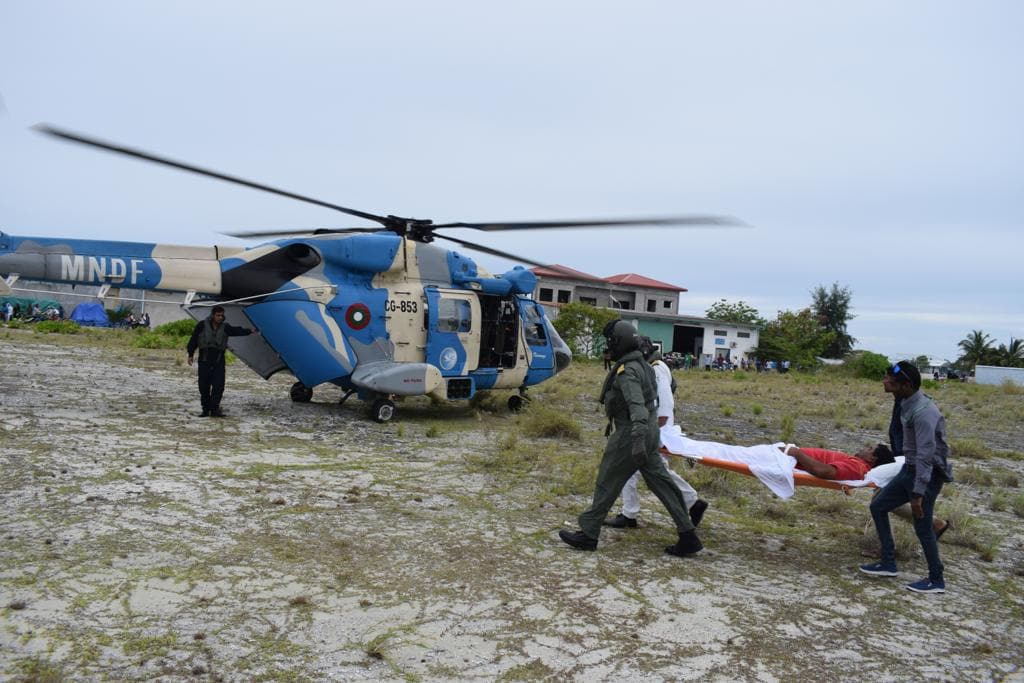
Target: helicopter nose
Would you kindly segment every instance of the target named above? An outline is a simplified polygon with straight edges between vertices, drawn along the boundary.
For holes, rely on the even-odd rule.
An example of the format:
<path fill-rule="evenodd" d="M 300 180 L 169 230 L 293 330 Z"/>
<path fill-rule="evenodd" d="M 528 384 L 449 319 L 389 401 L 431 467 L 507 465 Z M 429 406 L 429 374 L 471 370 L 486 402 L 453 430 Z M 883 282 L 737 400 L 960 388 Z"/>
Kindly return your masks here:
<path fill-rule="evenodd" d="M 569 367 L 572 358 L 572 354 L 569 347 L 560 336 L 548 319 L 547 326 L 555 359 L 555 372 L 557 373 L 562 371 Z"/>

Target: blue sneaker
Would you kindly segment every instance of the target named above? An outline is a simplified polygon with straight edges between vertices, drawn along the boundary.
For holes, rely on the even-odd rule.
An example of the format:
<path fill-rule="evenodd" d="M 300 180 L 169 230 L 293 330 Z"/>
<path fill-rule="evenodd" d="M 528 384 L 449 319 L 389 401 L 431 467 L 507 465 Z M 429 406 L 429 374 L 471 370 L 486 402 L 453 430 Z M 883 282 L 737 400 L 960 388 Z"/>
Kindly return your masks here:
<path fill-rule="evenodd" d="M 876 562 L 859 566 L 860 571 L 868 575 L 877 576 L 893 577 L 898 576 L 897 569 L 895 563 Z"/>
<path fill-rule="evenodd" d="M 945 587 L 944 580 L 933 581 L 927 577 L 913 583 L 906 585 L 906 588 L 912 591 L 920 593 L 945 593 Z"/>

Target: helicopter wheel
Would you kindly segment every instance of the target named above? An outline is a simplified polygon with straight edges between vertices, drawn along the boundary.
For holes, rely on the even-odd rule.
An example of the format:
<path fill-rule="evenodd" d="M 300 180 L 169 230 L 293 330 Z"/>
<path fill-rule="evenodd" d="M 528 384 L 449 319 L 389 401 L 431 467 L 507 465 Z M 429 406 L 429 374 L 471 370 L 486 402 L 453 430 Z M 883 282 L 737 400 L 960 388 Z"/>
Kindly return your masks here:
<path fill-rule="evenodd" d="M 373 420 L 379 423 L 383 423 L 389 421 L 394 415 L 396 410 L 395 405 L 390 399 L 382 398 L 374 401 L 371 408 L 371 416 Z"/>
<path fill-rule="evenodd" d="M 517 395 L 512 395 L 508 400 L 507 404 L 510 411 L 514 413 L 518 413 L 523 407 L 526 401 L 524 397 Z"/>
<path fill-rule="evenodd" d="M 305 385 L 301 382 L 295 382 L 290 389 L 290 396 L 293 402 L 306 403 L 311 401 L 313 394 L 313 389 Z"/>

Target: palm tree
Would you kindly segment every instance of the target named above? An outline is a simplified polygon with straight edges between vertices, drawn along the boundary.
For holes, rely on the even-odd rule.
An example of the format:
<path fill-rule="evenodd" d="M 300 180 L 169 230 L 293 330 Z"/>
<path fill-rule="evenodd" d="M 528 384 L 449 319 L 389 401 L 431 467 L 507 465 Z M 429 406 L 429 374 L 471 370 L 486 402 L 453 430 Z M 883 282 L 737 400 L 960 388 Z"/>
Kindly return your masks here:
<path fill-rule="evenodd" d="M 1009 345 L 1000 345 L 996 351 L 995 355 L 999 365 L 1005 367 L 1024 367 L 1024 340 L 1019 339 L 1015 339 L 1011 337 Z"/>
<path fill-rule="evenodd" d="M 969 369 L 974 366 L 982 362 L 987 354 L 991 351 L 991 346 L 992 340 L 988 334 L 980 330 L 974 330 L 957 344 L 963 352 L 959 362 Z"/>

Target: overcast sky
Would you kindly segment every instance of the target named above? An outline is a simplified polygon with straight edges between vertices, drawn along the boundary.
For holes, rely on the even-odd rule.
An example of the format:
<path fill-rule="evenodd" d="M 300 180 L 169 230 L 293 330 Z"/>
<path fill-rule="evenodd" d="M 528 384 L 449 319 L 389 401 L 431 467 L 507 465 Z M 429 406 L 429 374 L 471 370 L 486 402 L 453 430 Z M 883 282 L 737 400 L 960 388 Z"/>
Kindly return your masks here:
<path fill-rule="evenodd" d="M 1003 342 L 1024 335 L 1022 280 L 1024 206 L 1024 2 L 520 2 L 516 3 L 424 2 L 0 2 L 0 229 L 8 233 L 194 244 L 237 243 L 219 232 L 252 229 L 338 227 L 363 224 L 335 212 L 55 141 L 27 129 L 41 120 L 366 211 L 451 221 L 559 219 L 709 213 L 737 216 L 751 229 L 557 231 L 514 235 L 454 234 L 543 262 L 561 263 L 600 276 L 632 271 L 685 287 L 680 312 L 700 314 L 718 298 L 747 300 L 766 317 L 809 305 L 811 288 L 836 281 L 853 289 L 851 332 L 865 348 L 901 358 L 921 354 L 955 360 L 958 340 L 980 328 Z M 499 273 L 511 264 L 479 254 L 477 263 Z"/>

